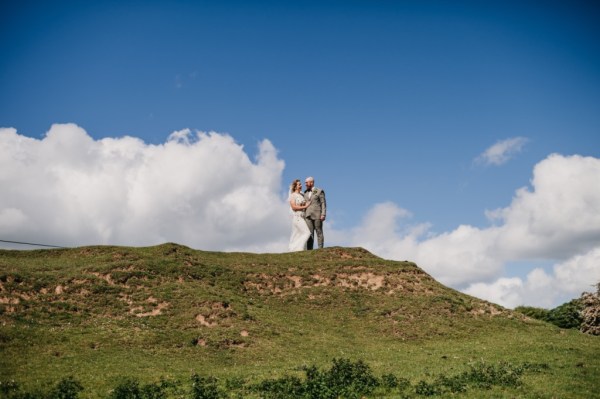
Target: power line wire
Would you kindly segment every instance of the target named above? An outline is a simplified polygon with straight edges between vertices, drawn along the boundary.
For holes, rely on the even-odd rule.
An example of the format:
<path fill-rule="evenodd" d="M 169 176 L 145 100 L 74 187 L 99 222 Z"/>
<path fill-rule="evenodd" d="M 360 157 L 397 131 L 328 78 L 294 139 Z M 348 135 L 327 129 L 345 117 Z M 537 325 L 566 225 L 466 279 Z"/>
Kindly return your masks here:
<path fill-rule="evenodd" d="M 65 247 L 53 245 L 43 244 L 33 243 L 14 241 L 4 240 L 0 240 L 0 242 L 7 243 L 18 244 L 22 245 L 39 246 L 44 247 L 61 248 L 65 248 Z"/>

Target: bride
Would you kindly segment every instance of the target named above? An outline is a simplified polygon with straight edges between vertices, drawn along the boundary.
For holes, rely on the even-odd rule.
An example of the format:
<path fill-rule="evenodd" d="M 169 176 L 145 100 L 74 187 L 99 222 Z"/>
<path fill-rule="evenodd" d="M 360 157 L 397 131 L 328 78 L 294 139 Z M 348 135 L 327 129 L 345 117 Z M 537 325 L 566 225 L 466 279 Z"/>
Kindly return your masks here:
<path fill-rule="evenodd" d="M 310 203 L 306 203 L 305 199 L 301 193 L 302 185 L 299 179 L 295 179 L 290 187 L 290 192 L 289 201 L 293 215 L 292 220 L 292 230 L 289 245 L 289 251 L 298 251 L 305 250 L 308 238 L 310 237 L 310 232 L 307 224 L 304 218 L 305 209 L 309 206 Z"/>

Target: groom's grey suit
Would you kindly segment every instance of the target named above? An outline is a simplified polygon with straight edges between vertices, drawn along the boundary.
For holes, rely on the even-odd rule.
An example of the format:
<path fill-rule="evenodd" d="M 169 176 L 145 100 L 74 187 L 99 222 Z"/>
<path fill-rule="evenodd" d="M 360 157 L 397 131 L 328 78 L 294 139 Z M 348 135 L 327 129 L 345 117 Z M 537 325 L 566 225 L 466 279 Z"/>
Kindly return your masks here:
<path fill-rule="evenodd" d="M 305 200 L 310 203 L 309 207 L 305 210 L 305 218 L 311 234 L 307 242 L 307 249 L 309 250 L 313 249 L 315 231 L 317 235 L 318 248 L 324 248 L 324 239 L 322 227 L 323 224 L 322 217 L 324 218 L 326 214 L 326 200 L 324 191 L 319 188 L 315 187 L 310 190 L 305 191 L 304 196 Z"/>

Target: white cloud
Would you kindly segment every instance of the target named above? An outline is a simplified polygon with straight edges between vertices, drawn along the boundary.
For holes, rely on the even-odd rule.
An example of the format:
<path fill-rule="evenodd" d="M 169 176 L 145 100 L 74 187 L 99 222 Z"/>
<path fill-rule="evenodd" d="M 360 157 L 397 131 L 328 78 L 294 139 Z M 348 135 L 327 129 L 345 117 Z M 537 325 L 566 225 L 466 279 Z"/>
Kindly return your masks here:
<path fill-rule="evenodd" d="M 599 261 L 589 263 L 579 260 L 572 266 L 576 259 L 597 259 L 589 253 L 600 243 L 600 159 L 590 157 L 553 155 L 537 164 L 534 170 L 531 188 L 520 188 L 508 207 L 487 213 L 497 219 L 498 224 L 485 228 L 462 225 L 450 232 L 432 234 L 426 224 L 401 228 L 403 218 L 408 212 L 391 203 L 376 205 L 364 222 L 350 233 L 349 238 L 352 245 L 364 247 L 385 258 L 401 260 L 408 259 L 413 260 L 442 283 L 459 288 L 468 287 L 468 292 L 511 306 L 527 303 L 551 304 L 560 297 L 550 293 L 555 289 L 563 295 L 578 295 L 583 281 L 598 280 Z M 499 278 L 507 261 L 545 260 L 557 263 L 555 275 L 545 278 L 542 268 L 531 272 L 526 280 Z M 555 287 L 552 281 L 559 280 L 575 288 L 568 290 Z"/>
<path fill-rule="evenodd" d="M 402 226 L 402 221 L 410 217 L 410 213 L 390 201 L 376 205 L 369 211 L 360 224 L 349 232 L 333 231 L 334 243 L 341 245 L 361 246 L 379 256 L 390 259 L 415 261 L 428 272 L 445 284 L 458 285 L 487 277 L 501 268 L 501 263 L 492 258 L 488 253 L 489 240 L 486 232 L 471 226 L 461 226 L 452 232 L 435 235 L 430 234 L 430 225 L 426 223 Z"/>
<path fill-rule="evenodd" d="M 188 130 L 174 132 L 163 145 L 149 145 L 133 137 L 93 139 L 81 128 L 72 124 L 52 126 L 43 140 L 36 140 L 19 135 L 15 129 L 0 129 L 0 223 L 3 239 L 71 246 L 93 244 L 146 245 L 172 241 L 198 248 L 216 250 L 284 251 L 290 227 L 287 206 L 281 194 L 281 175 L 285 165 L 268 139 L 260 142 L 255 162 L 250 160 L 243 148 L 227 135 L 215 133 L 193 133 Z"/>
<path fill-rule="evenodd" d="M 501 165 L 505 163 L 515 155 L 521 151 L 524 146 L 528 141 L 528 139 L 524 137 L 516 137 L 500 141 L 499 141 L 487 149 L 480 155 L 476 158 L 476 162 L 488 165 Z"/>
<path fill-rule="evenodd" d="M 565 156 L 554 154 L 535 165 L 532 182 L 533 191 L 526 188 L 518 190 L 510 206 L 494 212 L 503 225 L 499 232 L 497 246 L 499 252 L 510 258 L 530 258 L 563 259 L 585 252 L 600 242 L 600 159 L 580 156 Z"/>
<path fill-rule="evenodd" d="M 500 278 L 494 284 L 479 283 L 475 283 L 468 287 L 464 292 L 470 295 L 502 305 L 506 307 L 513 308 L 520 305 L 522 300 L 521 295 L 524 283 L 521 279 L 516 277 L 514 278 Z"/>
<path fill-rule="evenodd" d="M 546 273 L 543 269 L 537 268 L 528 273 L 524 281 L 520 278 L 500 278 L 492 283 L 473 283 L 464 292 L 502 305 L 511 308 L 522 305 L 550 308 L 574 298 L 579 297 L 581 293 L 594 291 L 594 285 L 600 281 L 600 246 L 582 255 L 577 255 L 564 262 L 555 265 L 552 274 Z"/>
<path fill-rule="evenodd" d="M 281 185 L 284 163 L 269 140 L 260 141 L 255 159 L 250 159 L 242 147 L 226 134 L 179 131 L 172 133 L 164 144 L 151 145 L 132 137 L 93 139 L 79 126 L 54 124 L 42 140 L 22 136 L 14 129 L 0 129 L 0 239 L 72 246 L 92 244 L 151 245 L 171 241 L 201 249 L 232 251 L 275 252 L 286 251 L 290 228 L 289 211 Z M 600 279 L 600 189 L 600 159 L 580 156 L 565 156 L 554 154 L 539 162 L 534 169 L 530 188 L 519 188 L 508 207 L 486 212 L 495 223 L 485 228 L 463 225 L 449 232 L 433 233 L 429 223 L 411 224 L 409 211 L 392 202 L 375 204 L 356 227 L 348 230 L 336 230 L 330 219 L 326 232 L 328 245 L 362 246 L 383 258 L 414 261 L 441 282 L 510 307 L 525 304 L 549 307 L 562 298 L 571 299 Z M 545 260 L 555 264 L 553 273 L 536 268 L 524 278 L 503 276 L 504 266 L 513 261 L 524 263 L 529 260 Z"/>
<path fill-rule="evenodd" d="M 586 291 L 592 291 L 595 284 L 600 282 L 600 245 L 592 250 L 584 254 L 575 256 L 562 263 L 557 264 L 554 268 L 554 277 L 557 289 L 563 292 L 571 294 L 577 294 Z"/>

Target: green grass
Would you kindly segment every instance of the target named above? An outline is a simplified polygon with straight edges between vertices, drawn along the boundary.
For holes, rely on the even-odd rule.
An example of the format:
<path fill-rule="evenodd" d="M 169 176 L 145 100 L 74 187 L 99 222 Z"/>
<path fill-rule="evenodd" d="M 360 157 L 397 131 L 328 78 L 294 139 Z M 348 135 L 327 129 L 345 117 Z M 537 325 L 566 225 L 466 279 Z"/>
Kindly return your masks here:
<path fill-rule="evenodd" d="M 0 251 L 0 381 L 15 380 L 26 389 L 47 386 L 71 375 L 84 385 L 80 397 L 103 398 L 126 376 L 152 384 L 165 377 L 187 382 L 194 373 L 217 377 L 222 386 L 227 379 L 240 379 L 250 384 L 290 375 L 300 376 L 302 366 L 328 367 L 334 357 L 365 361 L 377 376 L 390 373 L 409 380 L 414 388 L 420 381 L 434 382 L 440 375 L 451 377 L 467 371 L 474 363 L 522 365 L 526 362 L 548 365 L 539 373 L 524 373 L 520 387 L 494 387 L 485 391 L 485 397 L 562 398 L 600 398 L 600 338 L 554 327 L 442 286 L 413 263 L 382 260 L 359 248 L 338 248 L 283 254 L 259 254 L 203 252 L 172 244 L 146 248 L 102 247 L 33 251 Z M 468 398 L 482 397 L 482 389 L 471 389 L 453 396 Z M 377 391 L 380 398 L 387 394 Z"/>

